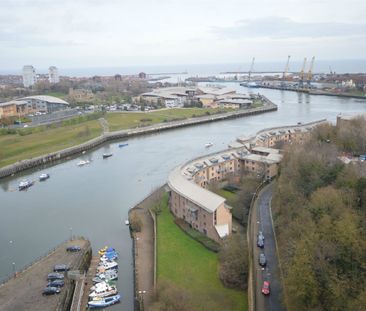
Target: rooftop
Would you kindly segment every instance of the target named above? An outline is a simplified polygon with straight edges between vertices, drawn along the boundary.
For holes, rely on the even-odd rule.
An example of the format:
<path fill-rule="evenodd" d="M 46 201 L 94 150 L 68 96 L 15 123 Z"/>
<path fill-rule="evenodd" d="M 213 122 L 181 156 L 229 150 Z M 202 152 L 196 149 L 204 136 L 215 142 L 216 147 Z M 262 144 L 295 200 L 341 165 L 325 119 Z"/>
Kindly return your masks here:
<path fill-rule="evenodd" d="M 182 167 L 176 167 L 170 174 L 168 180 L 168 184 L 170 188 L 184 197 L 188 198 L 191 201 L 201 207 L 208 212 L 212 213 L 221 205 L 225 202 L 225 199 L 201 187 L 193 182 L 188 180 L 182 175 L 181 171 Z"/>
<path fill-rule="evenodd" d="M 53 96 L 45 95 L 36 95 L 34 96 L 28 96 L 23 98 L 17 99 L 15 100 L 18 101 L 25 101 L 30 99 L 35 100 L 45 101 L 46 102 L 60 104 L 69 105 L 69 103 L 59 98 Z"/>

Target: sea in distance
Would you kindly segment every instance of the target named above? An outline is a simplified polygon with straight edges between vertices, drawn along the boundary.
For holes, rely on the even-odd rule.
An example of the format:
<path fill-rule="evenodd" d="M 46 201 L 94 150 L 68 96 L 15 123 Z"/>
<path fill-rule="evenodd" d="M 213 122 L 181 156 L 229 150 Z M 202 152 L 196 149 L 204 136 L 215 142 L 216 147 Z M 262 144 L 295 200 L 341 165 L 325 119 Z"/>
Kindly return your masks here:
<path fill-rule="evenodd" d="M 216 75 L 223 72 L 242 72 L 249 71 L 251 65 L 251 61 L 240 63 L 205 64 L 171 65 L 139 65 L 129 66 L 99 67 L 69 68 L 56 64 L 51 64 L 58 67 L 60 75 L 80 77 L 84 77 L 98 75 L 105 76 L 117 74 L 128 75 L 133 75 L 142 72 L 149 74 L 170 74 L 175 73 L 179 74 L 184 72 L 188 76 L 201 76 Z M 315 60 L 313 71 L 315 73 L 329 73 L 330 71 L 338 73 L 366 73 L 366 59 L 340 60 Z M 283 72 L 287 58 L 285 56 L 283 61 L 271 62 L 262 62 L 256 59 L 253 72 L 279 72 Z M 302 66 L 303 60 L 290 60 L 289 71 L 295 72 L 299 72 Z M 0 74 L 21 74 L 22 68 L 16 68 L 9 70 L 0 68 Z M 38 73 L 47 73 L 49 69 L 36 66 L 38 65 L 33 63 Z M 306 71 L 309 65 L 309 56 Z"/>

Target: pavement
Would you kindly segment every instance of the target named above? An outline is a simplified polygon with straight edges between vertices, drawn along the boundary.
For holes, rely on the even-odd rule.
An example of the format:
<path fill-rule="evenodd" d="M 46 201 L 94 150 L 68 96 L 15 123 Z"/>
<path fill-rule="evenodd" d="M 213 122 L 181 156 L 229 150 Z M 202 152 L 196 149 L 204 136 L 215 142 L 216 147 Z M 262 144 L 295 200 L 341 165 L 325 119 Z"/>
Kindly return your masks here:
<path fill-rule="evenodd" d="M 63 298 L 71 281 L 65 278 L 65 285 L 60 294 L 48 296 L 43 296 L 42 293 L 47 284 L 47 274 L 53 272 L 54 265 L 59 264 L 68 264 L 73 269 L 78 269 L 78 264 L 85 251 L 91 250 L 89 241 L 80 239 L 77 239 L 67 242 L 58 247 L 52 252 L 38 261 L 22 272 L 18 273 L 14 277 L 4 284 L 0 286 L 0 311 L 42 311 L 55 310 L 59 303 L 62 303 Z M 76 245 L 81 247 L 83 251 L 77 252 L 67 252 L 65 248 L 72 245 Z"/>
<path fill-rule="evenodd" d="M 132 212 L 136 213 L 142 221 L 142 231 L 133 234 L 135 245 L 135 266 L 136 298 L 137 302 L 142 306 L 141 310 L 148 310 L 148 307 L 151 302 L 152 295 L 154 290 L 154 223 L 149 210 L 161 196 L 163 189 L 161 188 L 151 194 L 135 207 L 134 207 Z"/>
<path fill-rule="evenodd" d="M 256 311 L 285 311 L 286 309 L 282 303 L 282 284 L 277 254 L 271 211 L 272 185 L 270 184 L 263 188 L 263 189 L 259 194 L 254 207 L 252 221 L 252 227 L 254 232 L 251 233 L 252 239 L 254 272 L 255 288 Z M 264 246 L 263 250 L 256 245 L 258 231 L 262 231 L 265 238 Z M 270 295 L 264 296 L 261 292 L 262 286 L 264 281 L 270 281 Z M 262 251 L 265 255 L 267 260 L 267 265 L 264 269 L 258 264 L 259 255 Z"/>

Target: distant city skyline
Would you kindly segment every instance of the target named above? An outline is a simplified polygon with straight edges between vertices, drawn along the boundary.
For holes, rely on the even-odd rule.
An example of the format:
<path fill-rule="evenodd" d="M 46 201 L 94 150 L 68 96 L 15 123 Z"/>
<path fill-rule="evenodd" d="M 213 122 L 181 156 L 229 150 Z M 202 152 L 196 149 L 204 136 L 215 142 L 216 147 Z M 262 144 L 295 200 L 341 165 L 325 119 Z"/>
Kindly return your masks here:
<path fill-rule="evenodd" d="M 314 56 L 318 59 L 361 59 L 365 57 L 366 47 L 366 25 L 364 18 L 366 3 L 360 0 L 340 1 L 291 0 L 277 1 L 270 0 L 252 1 L 229 0 L 224 2 L 217 0 L 188 0 L 184 1 L 172 0 L 110 0 L 106 2 L 94 0 L 63 1 L 45 0 L 2 0 L 0 15 L 0 67 L 2 71 L 20 69 L 27 64 L 31 64 L 36 68 L 47 68 L 49 64 L 54 64 L 59 68 L 80 68 L 162 65 L 207 64 L 224 63 L 248 63 L 254 56 L 258 62 L 285 62 L 287 55 L 291 55 L 293 60 L 301 61 L 304 57 Z"/>

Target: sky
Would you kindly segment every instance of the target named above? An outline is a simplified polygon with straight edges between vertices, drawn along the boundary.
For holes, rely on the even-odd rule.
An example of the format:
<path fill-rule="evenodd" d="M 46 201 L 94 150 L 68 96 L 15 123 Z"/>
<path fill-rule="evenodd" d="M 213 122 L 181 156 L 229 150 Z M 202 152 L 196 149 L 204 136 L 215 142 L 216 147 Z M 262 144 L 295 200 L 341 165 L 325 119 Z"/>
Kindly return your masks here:
<path fill-rule="evenodd" d="M 61 68 L 68 68 L 192 64 L 229 63 L 250 62 L 253 56 L 258 61 L 286 61 L 288 54 L 292 59 L 300 61 L 305 57 L 309 59 L 314 55 L 318 59 L 359 59 L 366 58 L 366 22 L 364 18 L 366 11 L 366 1 L 361 0 L 192 0 L 0 0 L 0 70 L 14 70 L 30 63 L 37 68 L 48 68 L 51 64 Z"/>

